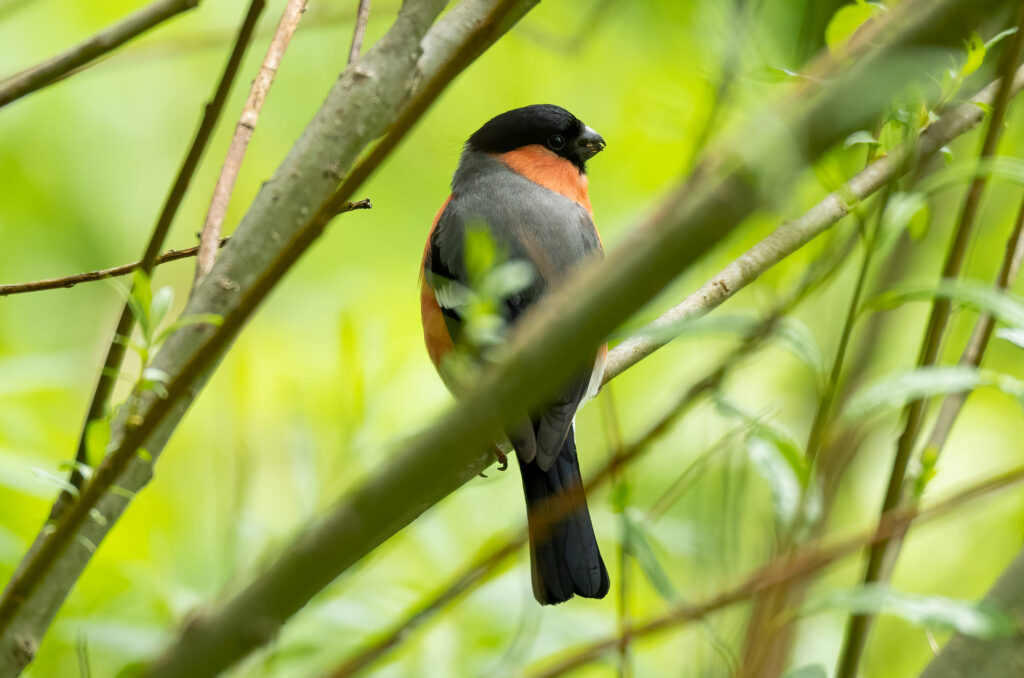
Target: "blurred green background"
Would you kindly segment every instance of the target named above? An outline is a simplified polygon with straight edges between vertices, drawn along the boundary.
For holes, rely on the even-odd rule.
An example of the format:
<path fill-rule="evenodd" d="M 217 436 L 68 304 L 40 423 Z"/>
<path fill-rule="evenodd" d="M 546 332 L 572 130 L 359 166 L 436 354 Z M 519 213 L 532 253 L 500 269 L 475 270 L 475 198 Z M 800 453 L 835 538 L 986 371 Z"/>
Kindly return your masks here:
<path fill-rule="evenodd" d="M 693 1 L 547 0 L 458 79 L 357 197 L 371 197 L 374 208 L 339 218 L 279 287 L 240 338 L 169 444 L 150 487 L 138 497 L 72 593 L 27 674 L 38 677 L 78 675 L 77 643 L 86 645 L 95 677 L 157 652 L 194 608 L 238 589 L 299 529 L 451 404 L 421 345 L 417 274 L 423 243 L 466 137 L 493 114 L 532 102 L 564 105 L 607 139 L 608 149 L 590 163 L 591 199 L 607 250 L 612 250 L 687 171 L 706 132 L 757 114 L 757 102 L 786 84 L 778 69 L 796 69 L 823 44 L 825 25 L 840 3 L 829 0 Z M 103 64 L 0 110 L 0 282 L 15 282 L 103 268 L 138 259 L 248 2 L 206 0 L 195 10 L 123 48 Z M 89 396 L 122 301 L 116 289 L 103 282 L 0 299 L 0 575 L 6 580 L 48 513 L 61 461 L 72 457 Z M 292 621 L 278 640 L 237 668 L 233 676 L 319 676 L 392 622 L 490 542 L 519 527 L 525 517 L 518 474 L 513 470 L 469 483 L 332 585 Z M 406 641 L 372 676 L 515 676 L 561 649 L 616 632 L 616 596 L 541 609 L 531 598 L 527 555 L 523 552 L 489 581 Z M 703 601 L 771 558 L 775 524 L 772 493 L 740 437 L 721 451 L 646 538 L 679 596 Z M 313 0 L 279 71 L 245 161 L 226 224 L 228 232 L 304 127 L 345 63 L 356 3 Z M 1024 491 L 1016 488 L 913 531 L 896 571 L 896 588 L 972 599 L 982 594 L 1021 546 Z M 142 5 L 137 0 L 0 2 L 0 71 L 11 74 L 59 51 Z M 613 382 L 614 401 L 625 439 L 633 438 L 737 343 L 736 334 L 705 331 L 681 339 Z M 937 496 L 1019 463 L 1024 420 L 1013 397 L 986 389 L 972 396 L 927 491 Z M 776 341 L 730 376 L 722 396 L 805 440 L 817 398 L 816 380 L 803 361 Z M 729 676 L 736 665 L 749 607 L 737 606 L 709 619 L 635 644 L 635 676 Z M 654 318 L 779 224 L 817 202 L 829 176 L 847 177 L 864 165 L 864 146 L 833 150 L 795 189 L 749 220 L 635 321 Z M 628 470 L 628 510 L 641 513 L 708 446 L 739 422 L 705 401 Z M 234 125 L 284 2 L 273 0 L 266 12 L 222 121 L 167 241 L 170 248 L 194 245 Z M 828 529 L 841 532 L 874 524 L 900 420 L 895 408 L 872 420 L 870 434 L 840 487 Z M 914 675 L 933 654 L 924 630 L 884 616 L 873 637 L 862 675 L 881 678 Z M 997 181 L 985 199 L 966 275 L 988 283 L 994 278 L 1020 197 L 1015 186 Z M 860 256 L 851 256 L 832 280 L 793 312 L 830 362 L 846 311 Z M 916 303 L 886 314 L 866 372 L 875 377 L 913 365 L 928 304 Z M 961 186 L 936 196 L 928 236 L 899 252 L 896 268 L 901 278 L 926 281 L 936 276 L 963 192 Z M 828 234 L 791 257 L 715 314 L 756 314 L 790 292 L 828 244 Z M 838 611 L 809 616 L 801 626 L 792 665 L 834 662 L 846 616 Z M 613 582 L 619 582 L 619 524 L 606 489 L 591 497 L 591 510 Z M 580 413 L 577 434 L 585 473 L 611 453 L 599 402 Z M 630 616 L 642 620 L 668 605 L 641 567 L 629 560 Z M 191 260 L 161 266 L 154 286 L 172 286 L 180 310 L 192 278 Z M 985 365 L 1021 377 L 1019 348 L 995 339 Z M 849 558 L 818 579 L 816 590 L 853 586 L 861 567 Z M 1011 115 L 1000 153 L 1024 156 L 1024 117 L 1018 105 Z M 395 16 L 398 0 L 374 1 L 366 45 L 381 35 Z M 945 348 L 948 363 L 956 359 L 976 316 L 959 313 Z M 951 146 L 956 158 L 970 157 L 980 143 L 977 130 Z M 724 102 L 716 106 L 722 72 L 736 73 Z M 578 675 L 612 675 L 612 656 Z M 839 225 L 838 242 L 855 228 L 850 218 Z"/>

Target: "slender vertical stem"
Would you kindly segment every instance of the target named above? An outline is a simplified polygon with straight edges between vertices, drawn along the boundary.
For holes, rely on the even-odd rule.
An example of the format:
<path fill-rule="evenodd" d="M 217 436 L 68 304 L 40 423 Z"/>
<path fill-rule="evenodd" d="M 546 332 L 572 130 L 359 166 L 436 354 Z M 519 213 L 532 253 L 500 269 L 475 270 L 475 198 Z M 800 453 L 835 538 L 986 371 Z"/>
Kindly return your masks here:
<path fill-rule="evenodd" d="M 306 8 L 307 0 L 288 0 L 258 73 L 251 86 L 250 92 L 235 130 L 220 174 L 218 178 L 200 235 L 200 246 L 196 261 L 195 285 L 199 284 L 213 267 L 218 249 L 217 245 L 235 184 L 249 143 L 253 135 L 261 110 L 285 52 Z"/>
<path fill-rule="evenodd" d="M 980 153 L 982 159 L 995 154 L 1011 96 L 1013 74 L 1024 50 L 1024 3 L 1020 3 L 1016 18 L 1017 31 L 1012 37 L 1000 68 L 1001 79 Z M 882 508 L 883 513 L 897 506 L 902 500 L 904 482 L 909 461 L 926 414 L 926 399 L 910 402 L 905 409 L 906 424 L 898 442 L 892 469 Z M 942 271 L 942 278 L 955 278 L 959 276 L 967 251 L 975 220 L 988 177 L 980 173 L 970 185 Z M 853 615 L 850 619 L 837 667 L 836 678 L 855 678 L 873 618 L 869 615 Z M 951 312 L 951 301 L 938 297 L 933 304 L 917 363 L 920 368 L 933 365 L 938 361 L 942 338 Z M 881 580 L 889 554 L 890 539 L 883 539 L 871 546 L 863 580 L 867 584 Z"/>
<path fill-rule="evenodd" d="M 618 578 L 617 623 L 621 639 L 618 649 L 618 678 L 627 678 L 631 675 L 630 658 L 630 636 L 624 632 L 631 624 L 629 599 L 630 595 L 630 546 L 631 532 L 626 512 L 629 505 L 629 480 L 626 467 L 616 467 L 611 475 L 614 509 L 619 515 L 620 538 L 618 548 L 619 574 Z M 606 438 L 614 459 L 621 457 L 624 449 L 620 423 L 611 384 L 602 390 L 601 396 L 602 412 Z"/>
<path fill-rule="evenodd" d="M 995 286 L 998 291 L 1006 291 L 1013 285 L 1019 271 L 1024 253 L 1024 203 L 1023 200 L 1016 216 L 1014 228 L 1008 239 L 1003 262 Z M 937 459 L 968 396 L 967 392 L 951 393 L 944 399 L 938 417 L 924 449 L 933 456 L 933 462 Z M 995 326 L 995 319 L 991 314 L 982 313 L 979 317 L 971 336 L 959 362 L 963 366 L 979 367 Z"/>
<path fill-rule="evenodd" d="M 348 63 L 351 64 L 356 61 L 359 57 L 368 22 L 370 10 L 370 0 L 359 0 L 354 30 L 348 59 Z"/>

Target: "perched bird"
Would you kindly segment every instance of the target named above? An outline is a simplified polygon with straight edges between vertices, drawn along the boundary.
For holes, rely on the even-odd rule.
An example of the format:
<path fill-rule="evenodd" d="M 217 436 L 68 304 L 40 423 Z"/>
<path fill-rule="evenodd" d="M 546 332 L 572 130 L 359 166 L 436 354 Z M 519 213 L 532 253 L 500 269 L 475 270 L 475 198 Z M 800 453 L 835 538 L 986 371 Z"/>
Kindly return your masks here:
<path fill-rule="evenodd" d="M 466 260 L 467 232 L 481 227 L 510 262 L 527 262 L 532 270 L 527 283 L 504 291 L 495 306 L 502 325 L 512 327 L 523 312 L 589 260 L 604 253 L 593 221 L 585 163 L 606 146 L 603 138 L 566 110 L 555 105 L 533 105 L 505 112 L 488 121 L 468 139 L 453 177 L 451 194 L 435 217 L 422 260 L 421 312 L 427 352 L 448 386 L 458 397 L 458 389 L 444 369 L 446 359 L 462 347 L 479 356 L 467 342 L 467 313 L 463 291 L 474 284 Z M 516 451 L 527 505 L 534 596 L 542 605 L 562 603 L 575 595 L 601 599 L 609 590 L 609 575 L 601 557 L 583 492 L 573 428 L 574 416 L 580 405 L 598 391 L 607 350 L 603 346 L 595 357 L 579 360 L 593 365 L 564 388 L 558 397 L 529 415 L 530 421 L 506 432 Z"/>

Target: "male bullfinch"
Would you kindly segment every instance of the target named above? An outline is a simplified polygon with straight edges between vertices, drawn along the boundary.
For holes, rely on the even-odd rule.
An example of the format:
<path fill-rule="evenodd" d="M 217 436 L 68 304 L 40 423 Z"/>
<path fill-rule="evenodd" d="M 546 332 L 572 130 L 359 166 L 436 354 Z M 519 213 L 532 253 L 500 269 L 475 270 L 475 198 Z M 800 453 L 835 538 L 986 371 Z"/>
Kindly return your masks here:
<path fill-rule="evenodd" d="M 426 245 L 422 264 L 421 313 L 428 355 L 440 372 L 447 355 L 465 343 L 466 311 L 446 290 L 453 282 L 464 287 L 472 286 L 464 255 L 467 229 L 485 227 L 496 247 L 512 261 L 526 261 L 534 271 L 530 283 L 500 298 L 499 315 L 506 326 L 513 326 L 524 310 L 562 283 L 581 265 L 604 252 L 592 217 L 585 163 L 606 145 L 601 136 L 563 108 L 552 105 L 533 105 L 509 111 L 491 119 L 468 139 L 452 181 L 452 193 L 436 216 Z M 508 434 L 516 450 L 527 506 L 534 596 L 542 604 L 558 604 L 576 595 L 602 599 L 609 590 L 609 575 L 601 557 L 583 493 L 572 422 L 578 408 L 600 385 L 607 350 L 603 346 L 596 357 L 585 361 L 594 365 L 567 385 L 557 397 Z"/>

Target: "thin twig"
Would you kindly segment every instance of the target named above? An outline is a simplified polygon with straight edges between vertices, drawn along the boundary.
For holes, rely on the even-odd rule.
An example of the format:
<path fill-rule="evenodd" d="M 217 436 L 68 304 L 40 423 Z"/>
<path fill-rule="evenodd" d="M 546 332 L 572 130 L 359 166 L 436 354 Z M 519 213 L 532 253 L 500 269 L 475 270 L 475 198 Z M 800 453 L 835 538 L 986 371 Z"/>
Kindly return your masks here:
<path fill-rule="evenodd" d="M 115 49 L 129 40 L 145 32 L 176 15 L 196 7 L 200 0 L 159 0 L 134 13 L 102 32 L 50 59 L 0 82 L 0 107 L 52 83 L 68 72 L 92 61 L 101 55 Z"/>
<path fill-rule="evenodd" d="M 129 274 L 141 267 L 141 261 L 134 262 L 106 269 L 76 274 L 58 278 L 53 278 L 21 283 L 6 284 L 0 285 L 0 297 L 31 292 L 73 287 L 80 283 L 92 282 Z M 154 262 L 154 266 L 172 261 L 195 256 L 199 249 L 199 245 L 189 248 L 174 250 L 168 250 L 160 254 Z M 227 243 L 230 237 L 225 237 L 218 240 L 218 248 Z"/>
<path fill-rule="evenodd" d="M 356 61 L 359 57 L 368 22 L 370 10 L 370 0 L 359 0 L 352 40 L 348 58 L 348 64 L 350 65 Z"/>
<path fill-rule="evenodd" d="M 197 168 L 202 155 L 212 135 L 255 29 L 259 17 L 265 6 L 264 0 L 252 0 L 239 29 L 233 48 L 212 98 L 205 107 L 201 121 L 191 145 L 188 150 L 155 225 L 138 268 L 147 275 L 151 273 L 170 227 Z M 130 336 L 135 324 L 135 319 L 130 307 L 126 302 L 110 342 L 79 440 L 76 455 L 76 464 L 69 478 L 70 484 L 80 490 L 85 479 L 79 465 L 97 461 L 88 459 L 86 438 L 89 422 L 100 419 L 105 416 L 111 394 L 126 351 L 126 344 L 117 338 Z M 50 515 L 51 520 L 58 518 L 71 498 L 70 492 L 62 492 Z"/>
<path fill-rule="evenodd" d="M 999 80 L 987 86 L 967 102 L 952 108 L 920 135 L 914 158 L 907 158 L 905 150 L 899 149 L 874 162 L 797 219 L 782 225 L 739 257 L 681 302 L 610 351 L 604 374 L 605 383 L 671 341 L 673 335 L 665 330 L 680 324 L 683 320 L 699 317 L 709 312 L 755 280 L 764 272 L 845 217 L 859 201 L 863 201 L 887 183 L 899 177 L 912 167 L 976 125 L 984 118 L 984 112 L 977 104 L 993 105 L 1000 85 Z M 1015 95 L 1024 85 L 1024 66 L 1015 72 L 1010 91 Z"/>
<path fill-rule="evenodd" d="M 199 283 L 212 269 L 218 249 L 217 245 L 232 193 L 248 146 L 258 121 L 259 115 L 286 49 L 306 9 L 307 0 L 288 0 L 258 73 L 252 84 L 249 95 L 235 130 L 220 174 L 217 181 L 201 232 L 199 251 L 196 261 L 195 284 Z"/>
<path fill-rule="evenodd" d="M 703 603 L 695 605 L 685 604 L 679 605 L 663 615 L 627 629 L 626 634 L 633 638 L 651 635 L 706 616 L 784 583 L 809 575 L 871 544 L 878 543 L 905 529 L 912 522 L 929 522 L 945 515 L 964 504 L 1024 481 L 1024 467 L 1018 467 L 975 484 L 923 510 L 913 507 L 898 507 L 883 514 L 874 530 L 831 544 L 821 543 L 801 549 L 791 556 L 783 555 L 754 573 L 736 586 L 718 594 Z M 622 640 L 620 636 L 613 636 L 585 646 L 546 670 L 531 674 L 529 678 L 555 678 L 592 662 L 616 648 Z"/>
<path fill-rule="evenodd" d="M 996 153 L 1007 109 L 1013 96 L 1012 76 L 1017 70 L 1024 48 L 1024 3 L 1020 3 L 1016 19 L 1017 31 L 1012 37 L 1000 69 L 1001 79 L 979 155 L 982 160 Z M 882 506 L 883 514 L 899 505 L 904 497 L 904 483 L 909 462 L 926 414 L 927 399 L 917 399 L 904 407 L 905 425 L 897 443 L 891 473 Z M 981 200 L 989 177 L 982 173 L 974 178 L 967 192 L 959 220 L 948 250 L 941 278 L 958 278 L 965 258 Z M 856 614 L 850 617 L 836 670 L 836 678 L 854 678 L 870 631 L 872 615 Z M 942 340 L 951 312 L 951 300 L 937 297 L 933 303 L 917 362 L 918 367 L 932 366 L 938 361 Z M 888 539 L 871 545 L 862 581 L 867 585 L 881 580 L 890 552 Z"/>

